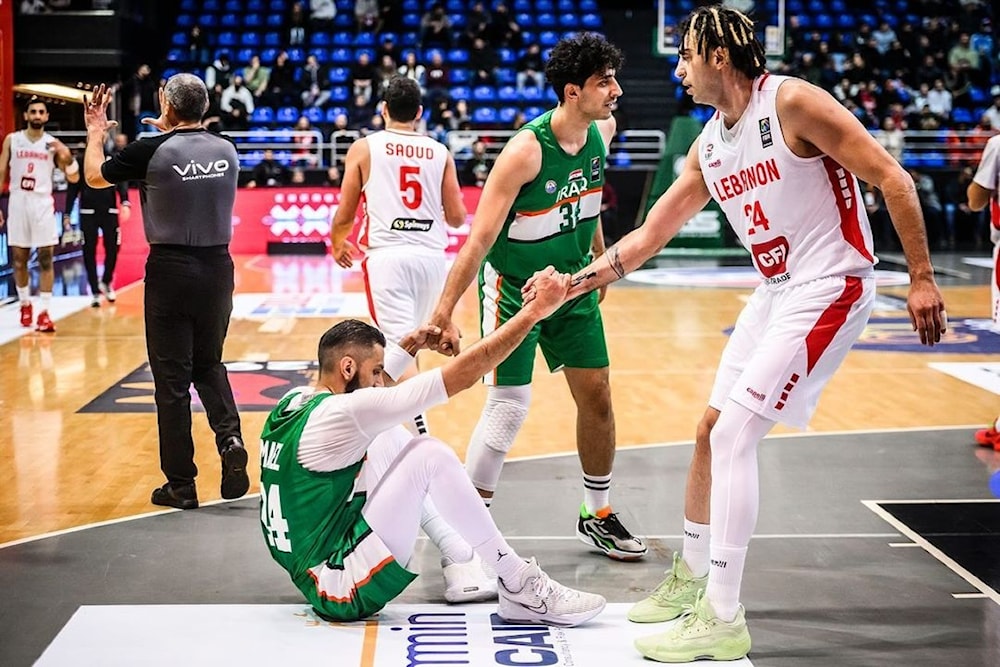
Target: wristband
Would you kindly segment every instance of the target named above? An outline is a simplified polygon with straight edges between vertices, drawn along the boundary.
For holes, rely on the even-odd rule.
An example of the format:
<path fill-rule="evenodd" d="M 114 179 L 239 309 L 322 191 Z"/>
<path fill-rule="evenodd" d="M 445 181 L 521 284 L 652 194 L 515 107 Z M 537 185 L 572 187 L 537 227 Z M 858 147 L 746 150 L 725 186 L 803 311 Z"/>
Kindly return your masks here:
<path fill-rule="evenodd" d="M 74 159 L 68 166 L 64 168 L 64 173 L 68 175 L 73 175 L 78 174 L 80 170 L 78 162 Z"/>

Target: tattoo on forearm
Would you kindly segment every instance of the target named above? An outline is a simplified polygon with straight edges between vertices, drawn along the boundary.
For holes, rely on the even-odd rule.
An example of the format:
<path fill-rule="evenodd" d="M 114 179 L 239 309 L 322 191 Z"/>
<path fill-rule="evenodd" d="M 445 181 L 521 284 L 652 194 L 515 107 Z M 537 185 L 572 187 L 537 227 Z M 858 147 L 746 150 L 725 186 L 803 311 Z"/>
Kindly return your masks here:
<path fill-rule="evenodd" d="M 591 271 L 591 272 L 580 274 L 572 278 L 571 283 L 571 287 L 574 287 L 585 281 L 597 277 L 597 271 Z"/>
<path fill-rule="evenodd" d="M 619 279 L 624 277 L 626 272 L 620 258 L 618 246 L 614 245 L 605 252 L 605 254 L 612 269 L 616 274 Z"/>

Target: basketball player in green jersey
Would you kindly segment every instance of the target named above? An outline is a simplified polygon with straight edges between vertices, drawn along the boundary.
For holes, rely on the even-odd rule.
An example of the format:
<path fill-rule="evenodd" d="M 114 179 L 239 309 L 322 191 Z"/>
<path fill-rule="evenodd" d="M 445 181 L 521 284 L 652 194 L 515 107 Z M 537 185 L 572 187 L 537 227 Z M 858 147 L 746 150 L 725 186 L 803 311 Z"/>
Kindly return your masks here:
<path fill-rule="evenodd" d="M 521 309 L 520 288 L 533 273 L 551 263 L 557 271 L 574 273 L 605 251 L 599 218 L 606 152 L 617 126 L 613 114 L 622 90 L 615 76 L 623 61 L 621 50 L 596 34 L 583 34 L 560 41 L 552 50 L 544 71 L 558 98 L 558 106 L 530 122 L 507 143 L 488 175 L 471 227 L 469 239 L 458 254 L 430 323 L 443 329 L 438 349 L 446 355 L 459 353 L 459 333 L 452 321 L 454 307 L 478 271 L 481 329 L 484 337 Z M 496 489 L 504 460 L 527 414 L 536 347 L 540 346 L 550 370 L 563 372 L 577 406 L 577 446 L 583 470 L 584 500 L 577 523 L 578 537 L 614 559 L 635 560 L 646 554 L 646 546 L 626 529 L 610 508 L 609 492 L 615 448 L 615 432 L 609 381 L 609 363 L 597 292 L 572 301 L 534 327 L 522 344 L 504 361 L 486 375 L 487 401 L 469 445 L 466 468 L 488 506 Z"/>

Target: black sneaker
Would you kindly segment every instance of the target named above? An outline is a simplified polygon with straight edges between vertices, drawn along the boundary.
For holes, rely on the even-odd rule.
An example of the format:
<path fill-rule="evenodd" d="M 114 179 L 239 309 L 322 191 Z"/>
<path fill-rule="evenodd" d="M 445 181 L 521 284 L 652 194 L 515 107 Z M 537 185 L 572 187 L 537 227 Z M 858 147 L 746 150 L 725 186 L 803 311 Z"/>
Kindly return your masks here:
<path fill-rule="evenodd" d="M 585 506 L 581 505 L 580 515 L 578 520 L 576 532 L 579 539 L 586 544 L 597 548 L 610 558 L 617 560 L 629 561 L 641 559 L 647 553 L 647 547 L 640 539 L 632 535 L 623 525 L 615 513 L 610 513 L 602 518 L 592 515 L 587 511 Z"/>
<path fill-rule="evenodd" d="M 184 510 L 198 508 L 198 502 L 195 485 L 172 486 L 169 482 L 153 490 L 151 497 L 151 502 L 155 505 L 172 507 Z"/>
<path fill-rule="evenodd" d="M 228 445 L 220 452 L 222 463 L 221 494 L 223 499 L 234 499 L 242 497 L 249 490 L 250 482 L 246 469 L 248 460 L 248 455 L 242 441 L 236 437 L 232 437 Z"/>

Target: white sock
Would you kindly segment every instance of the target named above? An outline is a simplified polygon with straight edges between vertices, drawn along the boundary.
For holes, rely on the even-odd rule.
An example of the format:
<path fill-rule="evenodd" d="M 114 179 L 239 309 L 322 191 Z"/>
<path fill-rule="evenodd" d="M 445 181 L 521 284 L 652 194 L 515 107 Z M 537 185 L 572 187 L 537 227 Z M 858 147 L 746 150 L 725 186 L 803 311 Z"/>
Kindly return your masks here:
<path fill-rule="evenodd" d="M 50 306 L 52 297 L 52 292 L 41 292 L 39 296 L 40 296 L 40 310 L 43 312 L 47 312 Z"/>
<path fill-rule="evenodd" d="M 490 508 L 492 503 L 493 497 L 483 497 L 482 500 L 486 508 L 488 509 Z"/>
<path fill-rule="evenodd" d="M 706 595 L 717 615 L 723 621 L 730 622 L 736 617 L 738 610 L 741 585 L 747 548 L 718 545 L 711 545 L 711 566 Z"/>
<path fill-rule="evenodd" d="M 710 527 L 706 524 L 695 523 L 684 518 L 684 532 L 682 556 L 685 563 L 695 577 L 702 577 L 709 573 Z"/>
<path fill-rule="evenodd" d="M 612 474 L 602 475 L 589 475 L 585 473 L 583 476 L 584 488 L 584 503 L 586 511 L 592 516 L 596 516 L 596 512 L 609 506 L 610 489 Z"/>
<path fill-rule="evenodd" d="M 30 304 L 31 300 L 30 297 L 30 285 L 22 287 L 18 286 L 17 285 L 16 290 L 19 301 L 23 304 Z"/>
<path fill-rule="evenodd" d="M 528 563 L 518 556 L 513 549 L 499 533 L 481 544 L 473 547 L 482 560 L 493 568 L 499 578 L 509 583 L 514 582 L 520 584 L 524 570 L 528 568 Z"/>
<path fill-rule="evenodd" d="M 440 515 L 430 498 L 425 498 L 424 509 L 421 520 L 421 527 L 430 539 L 440 551 L 443 558 L 455 563 L 465 563 L 471 560 L 473 556 L 473 549 L 461 537 Z"/>

